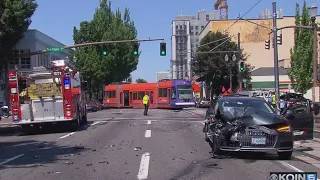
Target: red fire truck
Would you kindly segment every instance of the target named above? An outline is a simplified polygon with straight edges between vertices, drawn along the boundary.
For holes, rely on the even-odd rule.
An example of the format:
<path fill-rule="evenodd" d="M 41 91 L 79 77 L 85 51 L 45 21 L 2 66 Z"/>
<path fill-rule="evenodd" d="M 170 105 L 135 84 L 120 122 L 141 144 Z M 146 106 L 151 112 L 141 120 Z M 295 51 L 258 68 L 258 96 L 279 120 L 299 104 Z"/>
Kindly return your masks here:
<path fill-rule="evenodd" d="M 74 65 L 71 61 L 65 60 L 53 60 L 50 68 L 36 67 L 31 72 L 21 75 L 23 73 L 13 72 L 9 72 L 9 82 L 11 107 L 13 123 L 20 125 L 23 132 L 28 134 L 35 130 L 34 128 L 42 128 L 45 124 L 54 123 L 69 123 L 74 130 L 78 129 L 81 125 L 87 123 L 87 116 L 85 96 L 86 82 L 82 82 L 78 71 L 77 73 Z"/>

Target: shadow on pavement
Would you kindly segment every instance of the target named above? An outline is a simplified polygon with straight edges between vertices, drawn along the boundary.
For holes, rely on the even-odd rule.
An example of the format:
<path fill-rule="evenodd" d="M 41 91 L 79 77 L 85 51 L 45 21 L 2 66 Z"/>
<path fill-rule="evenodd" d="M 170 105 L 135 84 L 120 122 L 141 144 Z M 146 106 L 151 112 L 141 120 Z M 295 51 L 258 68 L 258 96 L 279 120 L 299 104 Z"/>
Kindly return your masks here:
<path fill-rule="evenodd" d="M 0 166 L 0 170 L 8 168 L 24 168 L 40 166 L 46 166 L 46 164 L 54 163 L 60 161 L 61 161 L 61 164 L 65 164 L 72 157 L 80 156 L 82 152 L 89 150 L 82 146 L 72 146 L 74 147 L 66 146 L 60 146 L 53 142 L 49 143 L 49 142 L 32 141 L 10 142 L 0 142 L 0 165 L 4 161 L 22 154 L 25 154 L 20 157 L 7 163 Z"/>
<path fill-rule="evenodd" d="M 65 123 L 61 123 L 57 124 L 43 124 L 42 123 L 41 128 L 34 128 L 32 133 L 30 134 L 24 134 L 21 130 L 20 126 L 16 125 L 8 127 L 0 127 L 0 137 L 3 136 L 3 137 L 8 136 L 13 136 L 18 135 L 20 136 L 31 135 L 48 134 L 57 133 L 74 132 L 69 124 Z M 85 131 L 89 127 L 89 123 L 87 125 L 83 125 L 76 131 Z"/>

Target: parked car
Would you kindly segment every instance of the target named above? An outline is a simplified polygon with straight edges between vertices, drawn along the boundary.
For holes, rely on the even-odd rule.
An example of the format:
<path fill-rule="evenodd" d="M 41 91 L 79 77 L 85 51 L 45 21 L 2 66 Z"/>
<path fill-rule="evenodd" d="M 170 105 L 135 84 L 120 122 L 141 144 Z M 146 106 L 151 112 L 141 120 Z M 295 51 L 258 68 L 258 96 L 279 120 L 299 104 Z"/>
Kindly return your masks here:
<path fill-rule="evenodd" d="M 96 102 L 92 101 L 90 101 L 86 104 L 86 108 L 88 112 L 94 112 L 98 111 L 98 108 Z"/>

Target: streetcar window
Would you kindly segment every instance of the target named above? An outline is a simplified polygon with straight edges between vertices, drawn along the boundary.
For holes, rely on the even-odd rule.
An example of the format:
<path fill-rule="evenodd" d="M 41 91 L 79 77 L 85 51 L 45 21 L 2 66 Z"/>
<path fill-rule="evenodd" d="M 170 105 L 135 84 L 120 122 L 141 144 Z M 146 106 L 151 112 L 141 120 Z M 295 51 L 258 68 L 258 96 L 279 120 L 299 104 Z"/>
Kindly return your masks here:
<path fill-rule="evenodd" d="M 175 87 L 172 87 L 172 99 L 176 99 L 176 91 Z"/>
<path fill-rule="evenodd" d="M 142 100 L 144 95 L 145 95 L 145 92 L 139 91 L 138 94 L 138 100 Z"/>
<path fill-rule="evenodd" d="M 161 97 L 167 97 L 167 89 L 165 88 L 163 88 L 163 96 Z"/>
<path fill-rule="evenodd" d="M 110 98 L 116 98 L 116 91 L 111 91 L 110 95 L 111 93 Z"/>
<path fill-rule="evenodd" d="M 167 89 L 165 88 L 159 88 L 158 95 L 160 97 L 167 97 Z"/>
<path fill-rule="evenodd" d="M 133 92 L 133 100 L 137 100 L 137 92 Z"/>
<path fill-rule="evenodd" d="M 162 93 L 163 89 L 161 88 L 159 88 L 158 91 L 158 97 L 162 97 Z"/>

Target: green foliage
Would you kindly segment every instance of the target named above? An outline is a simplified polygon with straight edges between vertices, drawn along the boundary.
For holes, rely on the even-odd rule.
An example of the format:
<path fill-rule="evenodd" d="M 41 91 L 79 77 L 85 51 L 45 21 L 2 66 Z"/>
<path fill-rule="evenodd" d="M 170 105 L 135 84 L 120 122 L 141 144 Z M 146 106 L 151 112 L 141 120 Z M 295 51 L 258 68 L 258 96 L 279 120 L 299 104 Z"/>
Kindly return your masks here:
<path fill-rule="evenodd" d="M 87 80 L 91 86 L 91 90 L 95 91 L 99 89 L 104 85 L 113 82 L 118 82 L 130 76 L 131 71 L 136 70 L 139 56 L 133 56 L 133 43 L 113 43 L 111 44 L 107 44 L 103 47 L 106 47 L 108 51 L 107 55 L 103 55 L 103 50 L 102 46 L 93 46 L 76 48 L 75 54 L 77 61 L 77 65 L 85 80 Z M 75 44 L 90 42 L 112 41 L 121 40 L 133 40 L 137 38 L 137 31 L 133 22 L 130 18 L 130 13 L 128 7 L 124 11 L 123 18 L 119 8 L 114 13 L 111 9 L 111 2 L 108 3 L 104 0 L 100 0 L 100 7 L 96 9 L 93 19 L 90 22 L 86 21 L 81 22 L 79 31 L 75 26 L 74 29 L 74 33 L 73 37 Z"/>
<path fill-rule="evenodd" d="M 24 35 L 32 21 L 31 22 L 31 18 L 35 11 L 38 6 L 35 0 L 1 0 L 0 3 L 0 57 L 3 58 L 8 56 L 11 51 L 14 47 Z"/>
<path fill-rule="evenodd" d="M 24 35 L 32 21 L 31 22 L 31 18 L 35 11 L 38 6 L 35 0 L 0 0 L 0 69 L 4 68 L 5 80 L 5 94 L 8 94 L 9 87 L 8 86 L 8 69 L 9 57 L 12 50 Z M 9 104 L 9 96 L 6 96 L 6 104 Z"/>
<path fill-rule="evenodd" d="M 232 81 L 233 87 L 238 86 L 238 75 L 239 65 L 238 59 L 234 62 L 232 59 L 233 54 L 228 52 L 229 60 L 227 63 L 225 60 L 225 53 L 213 53 L 215 54 L 207 53 L 197 53 L 191 64 L 195 73 L 203 77 L 198 80 L 202 81 L 206 81 L 207 84 L 211 84 L 211 91 L 215 94 L 221 94 L 221 86 L 229 87 L 229 72 L 231 69 L 232 75 Z M 220 51 L 237 51 L 237 44 L 229 39 L 225 43 L 221 44 L 228 36 L 219 32 L 209 32 L 201 41 L 199 46 L 196 52 L 208 52 L 214 48 L 215 48 L 213 52 Z M 250 64 L 245 64 L 245 71 L 241 72 L 243 79 L 251 80 L 251 75 L 250 71 L 252 70 Z M 241 49 L 240 58 L 246 61 L 246 56 Z M 217 42 L 211 43 L 214 41 L 221 40 L 219 39 L 224 39 Z"/>
<path fill-rule="evenodd" d="M 291 59 L 291 67 L 288 72 L 288 74 L 295 90 L 297 92 L 304 94 L 312 87 L 313 73 L 313 31 L 306 29 L 295 29 L 295 37 L 294 48 L 290 49 Z M 310 18 L 308 14 L 308 10 L 306 4 L 305 0 L 302 10 L 302 15 L 300 16 L 299 8 L 299 4 L 296 4 L 296 22 L 295 20 L 296 25 L 306 26 L 310 26 L 311 22 Z"/>
<path fill-rule="evenodd" d="M 146 80 L 142 78 L 138 78 L 137 80 L 136 78 L 136 83 L 147 83 L 147 81 Z"/>

